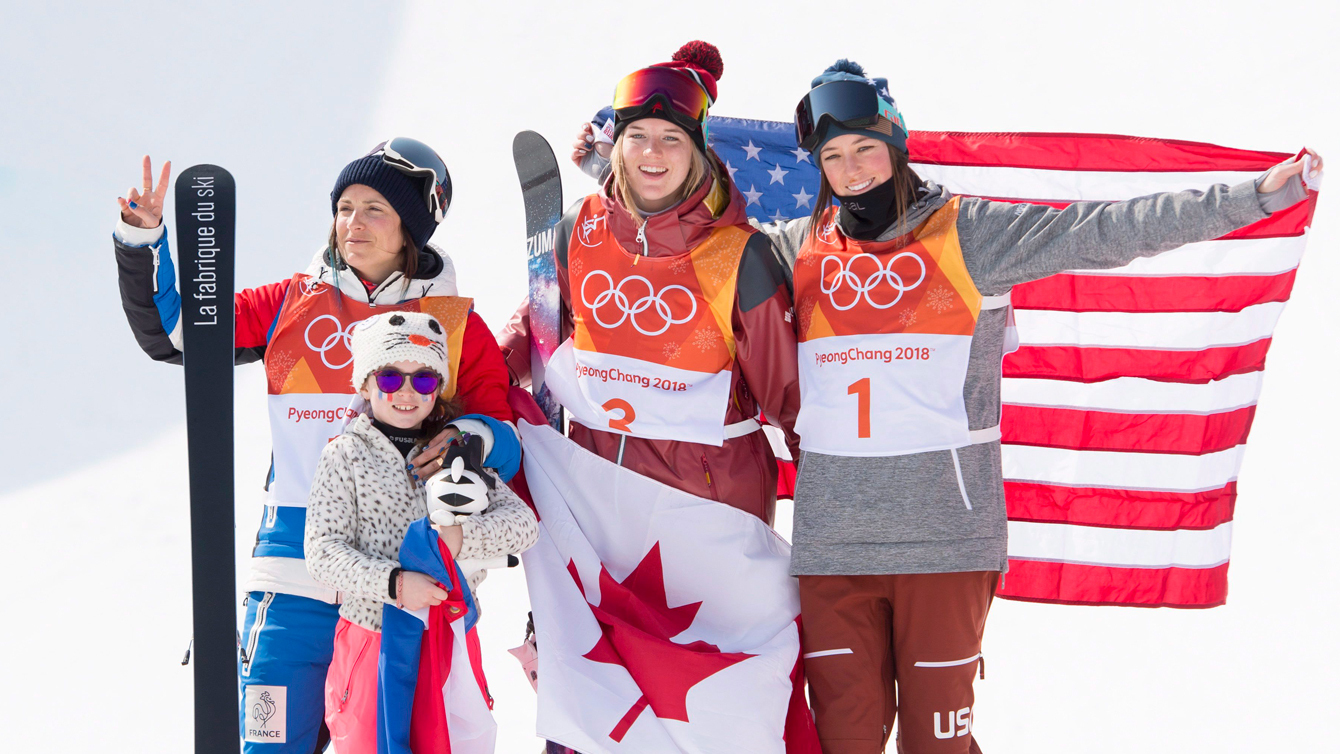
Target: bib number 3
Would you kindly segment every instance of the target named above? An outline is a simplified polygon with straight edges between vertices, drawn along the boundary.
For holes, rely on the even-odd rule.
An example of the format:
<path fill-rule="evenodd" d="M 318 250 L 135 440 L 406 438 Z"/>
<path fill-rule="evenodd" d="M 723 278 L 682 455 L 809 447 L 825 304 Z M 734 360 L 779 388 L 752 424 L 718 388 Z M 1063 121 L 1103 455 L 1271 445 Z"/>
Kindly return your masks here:
<path fill-rule="evenodd" d="M 601 407 L 610 412 L 617 410 L 622 412 L 622 417 L 610 417 L 609 422 L 610 428 L 623 432 L 631 432 L 629 426 L 635 419 L 636 414 L 632 405 L 623 399 L 615 398 L 605 402 Z"/>

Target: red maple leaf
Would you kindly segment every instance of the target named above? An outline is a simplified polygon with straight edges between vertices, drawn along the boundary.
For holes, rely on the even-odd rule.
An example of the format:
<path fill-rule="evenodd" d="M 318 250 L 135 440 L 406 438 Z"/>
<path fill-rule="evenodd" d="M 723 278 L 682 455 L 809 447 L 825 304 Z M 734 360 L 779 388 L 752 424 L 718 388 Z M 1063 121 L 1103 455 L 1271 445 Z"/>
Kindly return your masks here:
<path fill-rule="evenodd" d="M 753 655 L 745 653 L 724 653 L 716 646 L 703 641 L 680 645 L 670 640 L 692 625 L 702 601 L 672 608 L 668 606 L 659 547 L 657 542 L 623 582 L 616 581 L 602 565 L 600 576 L 600 606 L 589 605 L 602 630 L 602 636 L 584 657 L 596 662 L 619 665 L 629 672 L 642 694 L 610 733 L 610 738 L 619 743 L 643 709 L 649 706 L 657 717 L 687 722 L 686 696 L 691 688 L 706 678 Z M 586 593 L 574 563 L 569 561 L 568 570 L 585 598 Z"/>

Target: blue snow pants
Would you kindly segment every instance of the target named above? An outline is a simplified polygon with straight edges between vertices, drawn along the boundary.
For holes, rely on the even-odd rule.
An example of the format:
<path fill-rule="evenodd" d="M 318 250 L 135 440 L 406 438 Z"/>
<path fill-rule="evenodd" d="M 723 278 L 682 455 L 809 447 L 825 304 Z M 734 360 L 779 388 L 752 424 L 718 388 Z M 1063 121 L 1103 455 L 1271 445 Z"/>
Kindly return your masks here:
<path fill-rule="evenodd" d="M 324 748 L 328 736 L 324 728 L 324 685 L 333 650 L 334 633 L 338 617 L 338 605 L 299 596 L 272 592 L 250 592 L 247 597 L 244 629 L 240 639 L 238 670 L 241 697 L 240 728 L 245 754 L 312 754 Z"/>

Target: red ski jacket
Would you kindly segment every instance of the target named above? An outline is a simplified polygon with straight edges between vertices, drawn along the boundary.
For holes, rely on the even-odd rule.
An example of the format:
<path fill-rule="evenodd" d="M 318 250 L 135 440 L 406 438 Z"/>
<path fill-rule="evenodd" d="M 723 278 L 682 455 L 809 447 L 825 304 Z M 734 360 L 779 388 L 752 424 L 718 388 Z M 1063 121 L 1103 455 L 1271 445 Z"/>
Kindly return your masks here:
<path fill-rule="evenodd" d="M 119 223 L 114 238 L 123 308 L 138 343 L 154 360 L 181 364 L 180 298 L 176 289 L 176 278 L 163 225 L 146 230 Z M 509 374 L 489 328 L 475 312 L 468 314 L 456 389 L 466 413 L 483 414 L 505 422 L 514 418 L 506 399 Z M 418 269 L 407 290 L 398 271 L 370 292 L 346 265 L 334 266 L 327 250 L 317 253 L 305 273 L 338 284 L 343 294 L 373 303 L 394 303 L 427 295 L 457 296 L 454 270 L 449 258 L 430 245 L 420 252 Z M 240 291 L 235 296 L 235 364 L 244 364 L 262 360 L 291 279 Z"/>
<path fill-rule="evenodd" d="M 792 426 L 799 407 L 799 387 L 794 319 L 791 309 L 790 279 L 767 236 L 754 230 L 747 222 L 744 199 L 726 174 L 720 172 L 714 179 L 728 190 L 728 204 L 715 216 L 705 201 L 713 187 L 711 179 L 675 209 L 647 218 L 645 236 L 649 257 L 679 256 L 697 247 L 718 227 L 736 226 L 751 232 L 738 272 L 732 324 L 736 345 L 732 395 L 724 423 L 728 425 L 759 416 L 760 412 L 785 431 L 790 452 L 796 457 L 799 443 Z M 622 466 L 686 492 L 732 505 L 772 524 L 775 509 L 778 469 L 766 436 L 760 431 L 726 440 L 722 446 L 630 437 L 571 423 L 570 436 L 575 442 L 609 460 L 617 461 L 623 440 Z M 528 305 L 525 301 L 498 336 L 512 377 L 520 385 L 529 385 Z M 568 280 L 567 251 L 580 200 L 565 215 L 555 236 L 559 286 L 563 302 L 563 338 L 572 334 Z M 641 249 L 637 225 L 610 192 L 609 182 L 600 193 L 615 237 L 625 249 Z"/>

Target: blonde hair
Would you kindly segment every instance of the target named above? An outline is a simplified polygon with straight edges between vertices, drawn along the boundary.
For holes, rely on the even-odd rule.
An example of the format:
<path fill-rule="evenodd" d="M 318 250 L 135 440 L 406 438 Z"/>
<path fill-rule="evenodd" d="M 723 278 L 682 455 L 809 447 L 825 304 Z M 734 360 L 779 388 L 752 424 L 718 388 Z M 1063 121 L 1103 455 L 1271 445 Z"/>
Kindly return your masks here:
<path fill-rule="evenodd" d="M 639 209 L 622 155 L 622 143 L 628 133 L 625 129 L 615 142 L 611 153 L 612 185 L 613 194 L 622 204 L 637 225 L 641 225 L 645 221 Z M 687 176 L 682 184 L 673 195 L 674 203 L 682 202 L 695 192 L 709 175 L 714 172 L 716 160 L 695 147 Z"/>

